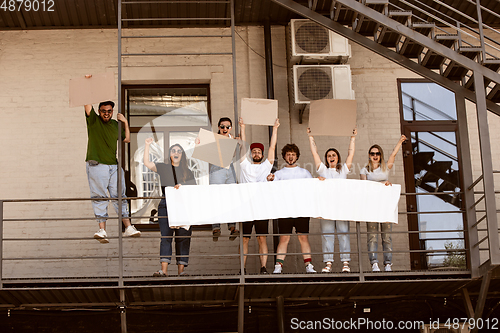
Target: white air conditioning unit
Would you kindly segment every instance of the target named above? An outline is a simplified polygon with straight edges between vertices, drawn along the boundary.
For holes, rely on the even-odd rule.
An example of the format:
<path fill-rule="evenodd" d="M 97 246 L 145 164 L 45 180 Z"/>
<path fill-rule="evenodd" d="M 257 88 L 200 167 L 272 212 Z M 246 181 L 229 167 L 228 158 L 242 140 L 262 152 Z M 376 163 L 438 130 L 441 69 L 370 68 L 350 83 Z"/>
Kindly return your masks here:
<path fill-rule="evenodd" d="M 461 322 L 454 325 L 453 323 L 449 324 L 439 323 L 435 323 L 431 325 L 430 324 L 426 324 L 425 323 L 424 328 L 419 329 L 421 333 L 468 333 L 470 332 L 468 323 L 465 323 Z"/>
<path fill-rule="evenodd" d="M 293 91 L 295 104 L 309 104 L 311 100 L 330 99 L 355 99 L 354 92 L 352 88 L 350 65 L 293 65 Z"/>
<path fill-rule="evenodd" d="M 306 19 L 296 19 L 290 21 L 290 43 L 291 63 L 294 64 L 299 62 L 304 63 L 312 62 L 345 63 L 351 56 L 351 49 L 347 39 L 326 28 Z"/>

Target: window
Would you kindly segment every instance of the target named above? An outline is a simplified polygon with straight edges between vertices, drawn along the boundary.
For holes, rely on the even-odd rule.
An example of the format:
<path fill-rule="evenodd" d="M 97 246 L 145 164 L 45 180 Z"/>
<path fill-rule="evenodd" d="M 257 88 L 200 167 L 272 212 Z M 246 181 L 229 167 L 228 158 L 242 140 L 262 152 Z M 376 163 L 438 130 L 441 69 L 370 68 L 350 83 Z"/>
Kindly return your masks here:
<path fill-rule="evenodd" d="M 160 197 L 162 192 L 159 176 L 144 166 L 143 157 L 146 138 L 152 137 L 155 141 L 150 147 L 150 160 L 154 162 L 165 162 L 165 154 L 173 144 L 180 144 L 185 151 L 188 158 L 188 166 L 194 174 L 198 184 L 208 184 L 209 163 L 192 158 L 196 138 L 200 128 L 211 130 L 210 119 L 209 85 L 178 85 L 130 86 L 123 85 L 122 88 L 123 104 L 125 108 L 125 114 L 128 118 L 131 132 L 131 142 L 124 152 L 125 167 L 129 170 L 129 177 L 127 187 L 136 189 L 132 196 L 143 197 Z M 157 207 L 160 199 L 138 199 L 131 202 L 131 217 L 144 217 L 140 219 L 132 219 L 135 225 L 144 229 L 157 229 Z"/>
<path fill-rule="evenodd" d="M 462 189 L 461 180 L 456 104 L 454 93 L 436 84 L 425 81 L 400 80 L 400 105 L 403 133 L 410 139 L 404 148 L 404 160 L 406 192 L 424 194 L 422 195 L 406 195 L 408 211 L 423 213 L 408 215 L 408 226 L 410 231 L 420 231 L 410 234 L 410 249 L 420 251 L 411 253 L 411 269 L 424 269 L 436 267 L 449 266 L 465 269 L 465 252 L 455 250 L 464 249 L 464 222 L 461 197 L 458 193 Z"/>

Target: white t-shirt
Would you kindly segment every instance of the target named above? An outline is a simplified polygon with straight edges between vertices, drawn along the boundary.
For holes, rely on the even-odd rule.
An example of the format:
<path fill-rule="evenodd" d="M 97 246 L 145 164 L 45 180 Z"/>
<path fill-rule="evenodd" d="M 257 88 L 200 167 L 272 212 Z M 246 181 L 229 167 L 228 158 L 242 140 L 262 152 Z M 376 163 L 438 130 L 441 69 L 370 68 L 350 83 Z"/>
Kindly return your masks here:
<path fill-rule="evenodd" d="M 312 177 L 311 173 L 307 170 L 297 166 L 293 167 L 285 167 L 275 172 L 275 180 L 284 180 L 297 179 L 308 178 L 312 178 Z"/>
<path fill-rule="evenodd" d="M 366 166 L 361 170 L 360 174 L 365 175 L 367 176 L 367 180 L 380 182 L 388 180 L 389 176 L 390 169 L 386 167 L 386 172 L 382 171 L 380 165 L 379 167 L 371 172 L 368 171 Z"/>
<path fill-rule="evenodd" d="M 320 176 L 329 179 L 346 179 L 349 172 L 349 170 L 346 164 L 344 163 L 339 173 L 336 168 L 327 168 L 325 164 L 322 161 L 317 171 Z"/>
<path fill-rule="evenodd" d="M 267 177 L 270 173 L 272 169 L 272 165 L 267 158 L 264 162 L 257 164 L 251 163 L 246 157 L 240 164 L 240 183 L 246 183 L 263 182 L 267 181 Z"/>

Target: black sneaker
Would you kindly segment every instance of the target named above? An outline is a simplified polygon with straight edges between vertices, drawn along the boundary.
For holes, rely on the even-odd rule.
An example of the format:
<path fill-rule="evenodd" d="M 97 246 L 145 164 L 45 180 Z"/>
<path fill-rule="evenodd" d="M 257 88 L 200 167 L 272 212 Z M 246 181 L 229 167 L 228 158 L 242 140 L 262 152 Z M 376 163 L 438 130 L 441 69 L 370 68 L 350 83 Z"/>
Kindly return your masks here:
<path fill-rule="evenodd" d="M 268 274 L 267 270 L 265 266 L 262 266 L 260 270 L 260 274 Z"/>
<path fill-rule="evenodd" d="M 244 275 L 247 275 L 247 272 L 245 267 L 244 270 Z M 238 274 L 241 275 L 241 269 L 240 269 Z"/>
<path fill-rule="evenodd" d="M 230 241 L 234 241 L 240 234 L 239 230 L 235 229 L 231 231 L 229 239 Z"/>

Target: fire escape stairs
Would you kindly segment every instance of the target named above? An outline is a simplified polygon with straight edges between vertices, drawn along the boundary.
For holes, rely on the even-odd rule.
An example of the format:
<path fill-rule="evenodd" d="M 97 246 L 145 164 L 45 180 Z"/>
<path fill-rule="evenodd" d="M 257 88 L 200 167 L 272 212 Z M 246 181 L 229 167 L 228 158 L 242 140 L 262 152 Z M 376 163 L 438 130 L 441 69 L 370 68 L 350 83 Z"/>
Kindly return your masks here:
<path fill-rule="evenodd" d="M 474 73 L 479 71 L 484 78 L 487 106 L 490 111 L 500 115 L 500 82 L 500 58 L 496 58 L 488 54 L 481 45 L 474 46 L 465 42 L 460 29 L 446 34 L 443 29 L 438 29 L 434 23 L 417 21 L 410 10 L 389 10 L 389 0 L 332 0 L 329 14 L 316 12 L 298 2 L 291 0 L 271 0 L 284 7 L 334 31 L 355 42 L 364 46 L 388 58 L 417 73 L 454 91 L 460 90 L 469 99 L 475 102 Z M 310 5 L 315 1 L 309 1 L 309 7 L 316 9 L 316 6 Z"/>

